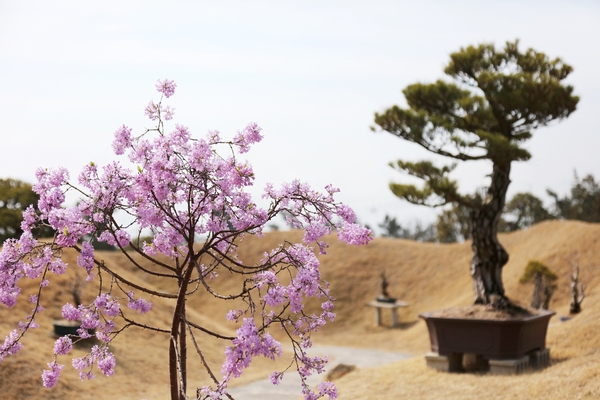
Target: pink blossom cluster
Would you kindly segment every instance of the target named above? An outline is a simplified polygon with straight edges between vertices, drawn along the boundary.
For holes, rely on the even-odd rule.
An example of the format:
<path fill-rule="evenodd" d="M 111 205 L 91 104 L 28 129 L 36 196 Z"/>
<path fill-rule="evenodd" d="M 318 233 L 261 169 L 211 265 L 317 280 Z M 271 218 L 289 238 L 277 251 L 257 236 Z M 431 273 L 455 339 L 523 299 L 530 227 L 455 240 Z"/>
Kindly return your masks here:
<path fill-rule="evenodd" d="M 54 353 L 57 355 L 63 355 L 67 354 L 72 350 L 72 346 L 73 344 L 71 338 L 67 336 L 63 336 L 56 340 L 54 348 Z"/>
<path fill-rule="evenodd" d="M 168 106 L 164 106 L 160 103 L 155 103 L 151 100 L 145 108 L 145 114 L 150 120 L 155 121 L 163 119 L 167 121 L 172 119 L 175 111 L 172 107 Z"/>
<path fill-rule="evenodd" d="M 163 120 L 168 121 L 173 118 L 175 109 L 170 106 L 163 106 L 160 100 L 158 104 L 151 100 L 145 109 L 145 115 L 153 121 L 159 121 L 159 125 Z M 157 91 L 162 94 L 165 98 L 169 98 L 174 94 L 176 86 L 177 86 L 174 81 L 165 79 L 166 80 L 158 80 L 156 86 Z M 127 134 L 127 129 L 131 134 L 131 130 L 130 130 L 124 126 L 114 133 L 117 140 L 126 138 Z M 113 143 L 113 147 L 118 155 L 123 146 L 127 146 L 127 143 L 120 143 L 118 146 Z"/>
<path fill-rule="evenodd" d="M 4 359 L 5 355 L 14 355 L 24 346 L 18 341 L 21 336 L 17 328 L 9 333 L 6 337 L 4 343 L 0 347 L 0 362 Z"/>
<path fill-rule="evenodd" d="M 156 86 L 156 90 L 161 93 L 167 98 L 171 97 L 174 93 L 177 85 L 176 84 L 173 80 L 163 79 L 165 80 L 158 80 Z"/>
<path fill-rule="evenodd" d="M 245 368 L 249 366 L 253 357 L 258 356 L 263 356 L 272 359 L 281 355 L 282 351 L 281 344 L 277 341 L 268 333 L 259 333 L 258 329 L 255 324 L 254 320 L 250 318 L 245 318 L 241 326 L 237 331 L 237 337 L 232 342 L 232 346 L 227 347 L 225 351 L 226 360 L 223 365 L 221 371 L 224 376 L 226 381 L 232 376 L 236 378 L 240 376 Z"/>
<path fill-rule="evenodd" d="M 294 328 L 289 333 L 299 338 L 294 341 L 297 370 L 302 382 L 305 399 L 314 399 L 324 396 L 334 400 L 337 396 L 335 386 L 330 384 L 322 385 L 316 393 L 306 384 L 306 379 L 314 373 L 322 373 L 327 359 L 319 357 L 307 357 L 306 350 L 312 346 L 311 335 L 327 322 L 335 318 L 333 311 L 333 303 L 327 284 L 321 281 L 318 259 L 310 247 L 302 244 L 285 244 L 265 255 L 262 263 L 271 267 L 255 274 L 253 281 L 256 288 L 263 294 L 260 299 L 260 309 L 262 310 L 263 326 L 274 324 L 290 325 Z M 280 347 L 279 343 L 272 344 L 269 336 L 260 333 L 253 319 L 244 318 L 242 327 L 237 332 L 236 338 L 226 352 L 226 360 L 222 367 L 223 380 L 215 391 L 207 387 L 207 393 L 225 393 L 225 389 L 230 377 L 238 377 L 249 364 L 252 358 L 252 354 L 261 355 L 272 358 L 280 354 L 272 350 Z M 321 314 L 304 313 L 304 303 L 310 297 L 323 297 Z M 277 275 L 294 268 L 296 272 L 288 284 L 281 283 Z M 270 375 L 271 382 L 279 385 L 285 373 L 276 371 Z M 243 313 L 243 310 L 231 310 L 226 317 L 230 320 L 238 320 Z M 287 310 L 287 315 L 282 318 L 283 311 Z"/>
<path fill-rule="evenodd" d="M 242 325 L 237 331 L 236 338 L 232 341 L 232 345 L 226 348 L 225 353 L 226 360 L 222 366 L 221 371 L 224 377 L 216 389 L 206 386 L 202 388 L 201 392 L 207 397 L 213 399 L 221 399 L 223 394 L 227 394 L 226 387 L 232 377 L 236 378 L 242 375 L 243 370 L 249 367 L 253 358 L 257 356 L 262 356 L 272 359 L 281 356 L 282 352 L 281 344 L 268 333 L 260 333 L 253 319 L 249 318 L 244 318 Z M 235 311 L 227 315 L 229 317 L 236 316 Z"/>
<path fill-rule="evenodd" d="M 287 224 L 296 229 L 303 229 L 305 232 L 303 240 L 306 244 L 316 242 L 319 246 L 321 254 L 325 254 L 326 244 L 320 240 L 323 236 L 331 234 L 334 230 L 338 230 L 338 239 L 349 244 L 360 245 L 367 244 L 372 238 L 372 232 L 367 228 L 355 223 L 356 216 L 352 209 L 346 205 L 335 201 L 334 194 L 340 191 L 331 185 L 325 186 L 325 193 L 312 190 L 308 184 L 296 180 L 289 183 L 283 184 L 280 189 L 275 189 L 272 184 L 268 184 L 262 198 L 270 199 L 273 204 L 277 204 L 276 211 L 285 215 Z"/>
<path fill-rule="evenodd" d="M 269 183 L 263 195 L 270 205 L 262 209 L 253 200 L 248 190 L 254 183 L 254 173 L 250 163 L 240 157 L 262 140 L 261 128 L 252 121 L 229 141 L 222 139 L 219 131 L 211 131 L 203 138 L 193 138 L 187 126 L 177 124 L 168 132 L 163 124 L 172 118 L 174 109 L 161 101 L 173 95 L 176 87 L 174 81 L 162 80 L 155 85 L 162 97 L 158 103 L 150 102 L 144 113 L 158 125 L 136 137 L 125 124 L 116 130 L 112 146 L 118 160 L 101 167 L 92 162 L 86 165 L 73 184 L 66 169 L 38 169 L 34 190 L 39 196 L 38 208 L 30 207 L 24 213 L 21 239 L 7 239 L 0 254 L 0 302 L 9 307 L 14 305 L 21 291 L 19 285 L 21 279 L 41 279 L 40 292 L 49 284 L 46 273 L 63 274 L 68 266 L 61 258 L 63 248 L 71 247 L 78 250 L 77 265 L 86 272 L 88 281 L 98 281 L 101 291 L 92 304 L 84 305 L 65 304 L 61 311 L 65 319 L 82 322 L 78 338 L 59 338 L 54 347 L 55 359 L 42 374 L 44 387 L 54 386 L 63 367 L 55 358 L 69 354 L 74 340 L 90 337 L 92 331 L 102 343 L 85 356 L 73 359 L 72 364 L 80 373 L 81 379 L 92 378 L 94 365 L 106 375 L 112 375 L 116 361 L 109 349 L 116 327 L 115 320 L 121 318 L 131 325 L 136 324 L 125 315 L 124 300 L 128 309 L 143 314 L 151 310 L 153 304 L 118 285 L 124 278 L 111 267 L 98 260 L 93 244 L 94 240 L 112 245 L 123 251 L 129 247 L 169 271 L 159 276 L 178 279 L 180 286 L 184 275 L 175 275 L 189 266 L 188 279 L 193 279 L 198 288 L 205 288 L 214 295 L 207 280 L 222 279 L 219 270 L 250 276 L 240 297 L 250 304 L 248 290 L 261 294 L 255 306 L 226 314 L 231 323 L 242 321 L 237 334 L 225 351 L 226 360 L 221 369 L 224 378 L 215 388 L 207 387 L 202 390 L 206 396 L 217 398 L 225 393 L 229 379 L 238 377 L 256 356 L 273 358 L 281 356 L 281 345 L 266 330 L 272 325 L 288 330 L 296 351 L 294 359 L 303 382 L 310 374 L 322 372 L 325 359 L 308 357 L 305 350 L 311 346 L 311 334 L 335 317 L 327 283 L 322 281 L 314 245 L 324 254 L 327 247 L 324 236 L 337 232 L 338 239 L 349 244 L 367 244 L 373 236 L 369 230 L 355 223 L 356 216 L 350 207 L 335 201 L 334 196 L 339 190 L 329 185 L 319 192 L 298 180 L 276 187 Z M 261 235 L 267 223 L 280 215 L 285 215 L 291 228 L 304 230 L 303 243 L 285 243 L 269 252 L 257 266 L 247 266 L 237 256 L 237 244 L 246 235 Z M 9 335 L 0 350 L 0 360 L 6 355 L 15 353 L 20 347 L 19 338 L 30 328 L 35 327 L 34 315 L 42 309 L 36 296 L 36 308 L 26 323 Z M 303 383 L 305 399 L 337 396 L 334 385 L 324 383 L 314 392 Z M 38 241 L 31 232 L 40 225 L 50 226 L 56 233 L 51 243 Z M 311 297 L 322 298 L 322 309 L 318 314 L 307 313 L 304 304 Z M 151 238 L 138 246 L 132 239 L 132 232 L 151 232 Z M 68 190 L 80 193 L 80 199 L 74 207 L 64 204 Z M 103 288 L 100 273 L 110 275 L 110 289 Z M 163 294 L 127 283 L 131 287 L 151 295 Z M 214 262 L 203 265 L 199 262 L 202 253 Z M 271 375 L 275 384 L 283 378 L 282 372 Z M 203 242 L 199 253 L 194 243 L 200 238 Z M 280 273 L 290 277 L 285 284 L 279 279 Z M 172 265 L 164 261 L 165 257 L 173 261 Z M 121 290 L 118 296 L 112 290 Z"/>
<path fill-rule="evenodd" d="M 112 298 L 109 294 L 103 293 L 98 296 L 90 306 L 80 305 L 76 307 L 69 303 L 65 304 L 62 309 L 62 316 L 69 321 L 81 321 L 81 326 L 78 330 L 77 340 L 90 338 L 95 330 L 95 336 L 103 344 L 93 346 L 91 352 L 83 357 L 72 359 L 72 366 L 79 371 L 81 380 L 90 379 L 94 377 L 92 370 L 94 364 L 107 376 L 113 375 L 116 360 L 113 354 L 108 350 L 108 346 L 112 339 L 111 334 L 115 327 L 113 319 L 120 314 L 120 305 L 117 299 Z M 64 366 L 59 364 L 55 360 L 47 365 L 51 368 L 43 372 L 42 376 L 44 387 L 51 388 L 56 384 L 61 371 Z M 68 354 L 73 349 L 73 339 L 68 336 L 62 336 L 55 341 L 54 350 L 55 357 Z"/>
<path fill-rule="evenodd" d="M 142 298 L 134 299 L 134 293 L 135 292 L 131 291 L 127 293 L 128 299 L 128 308 L 137 311 L 141 314 L 144 314 L 150 311 L 152 307 L 152 303 Z"/>
<path fill-rule="evenodd" d="M 47 388 L 51 388 L 55 386 L 58 381 L 61 372 L 65 365 L 60 365 L 55 361 L 51 361 L 53 362 L 48 363 L 49 370 L 44 370 L 42 374 L 43 386 Z"/>
<path fill-rule="evenodd" d="M 95 344 L 92 348 L 90 353 L 82 357 L 73 359 L 72 364 L 75 369 L 79 371 L 80 379 L 83 380 L 94 379 L 93 368 L 95 364 L 105 376 L 109 376 L 113 375 L 116 364 L 116 360 L 114 356 L 105 345 L 99 346 Z"/>
<path fill-rule="evenodd" d="M 245 153 L 249 151 L 252 144 L 260 142 L 262 140 L 263 136 L 260 135 L 261 128 L 255 123 L 251 123 L 248 125 L 233 138 L 233 142 L 239 146 L 239 151 L 241 154 Z"/>

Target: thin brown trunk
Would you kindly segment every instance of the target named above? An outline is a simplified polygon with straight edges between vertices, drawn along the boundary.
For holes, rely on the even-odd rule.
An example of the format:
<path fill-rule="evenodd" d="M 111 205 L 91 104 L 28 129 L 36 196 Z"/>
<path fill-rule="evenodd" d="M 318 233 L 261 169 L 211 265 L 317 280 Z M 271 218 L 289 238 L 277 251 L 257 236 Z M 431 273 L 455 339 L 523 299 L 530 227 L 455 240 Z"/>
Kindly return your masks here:
<path fill-rule="evenodd" d="M 171 400 L 179 400 L 179 387 L 177 379 L 177 353 L 176 349 L 177 333 L 174 333 L 172 329 L 171 334 L 169 350 L 169 368 L 170 384 Z M 176 315 L 173 320 L 178 319 Z M 172 323 L 175 324 L 175 321 Z"/>
<path fill-rule="evenodd" d="M 182 317 L 180 324 L 180 361 L 181 381 L 182 387 L 181 392 L 185 393 L 187 389 L 187 355 L 186 332 L 186 326 L 185 322 Z M 184 300 L 182 314 L 184 317 L 186 312 L 185 305 L 185 298 Z"/>
<path fill-rule="evenodd" d="M 169 341 L 169 379 L 171 386 L 171 400 L 179 400 L 179 384 L 177 381 L 177 351 L 176 347 L 177 339 L 177 331 L 174 332 L 171 328 L 171 337 Z M 179 318 L 176 313 L 173 319 L 173 327 L 176 326 L 175 323 L 179 324 Z"/>
<path fill-rule="evenodd" d="M 186 388 L 186 355 L 185 312 L 185 306 L 187 287 L 192 273 L 194 269 L 192 265 L 188 265 L 184 276 L 181 276 L 179 283 L 179 291 L 172 321 L 171 332 L 169 356 L 170 386 L 171 400 L 184 400 Z"/>
<path fill-rule="evenodd" d="M 471 263 L 471 274 L 474 282 L 475 298 L 475 304 L 489 304 L 498 301 L 506 300 L 502 279 L 502 268 L 508 261 L 508 254 L 498 240 L 497 235 L 497 228 L 505 203 L 506 194 L 509 184 L 510 164 L 502 166 L 495 164 L 487 194 L 481 207 L 472 211 L 471 217 L 472 227 L 472 245 L 473 255 Z"/>

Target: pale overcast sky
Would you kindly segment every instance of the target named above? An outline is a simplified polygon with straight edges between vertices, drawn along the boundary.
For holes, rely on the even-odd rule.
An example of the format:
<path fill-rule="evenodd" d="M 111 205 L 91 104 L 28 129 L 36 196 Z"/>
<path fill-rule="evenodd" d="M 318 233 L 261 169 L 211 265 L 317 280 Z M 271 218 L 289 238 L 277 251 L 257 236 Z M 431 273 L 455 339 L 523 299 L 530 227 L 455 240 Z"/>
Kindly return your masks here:
<path fill-rule="evenodd" d="M 256 192 L 259 196 L 266 182 L 279 183 L 297 178 L 319 187 L 331 183 L 343 190 L 338 197 L 356 209 L 360 221 L 375 227 L 387 213 L 407 224 L 418 219 L 434 221 L 436 211 L 411 205 L 392 196 L 387 185 L 393 180 L 407 183 L 409 179 L 386 166 L 397 158 L 416 160 L 431 156 L 390 134 L 370 132 L 374 113 L 394 104 L 404 105 L 401 90 L 408 84 L 441 79 L 450 53 L 470 44 L 505 42 L 519 38 L 523 49 L 530 47 L 571 64 L 575 71 L 568 80 L 581 98 L 577 111 L 567 120 L 536 132 L 527 147 L 534 156 L 529 162 L 514 164 L 509 195 L 528 190 L 548 202 L 547 187 L 566 194 L 576 169 L 580 176 L 591 173 L 600 178 L 598 117 L 600 113 L 600 1 L 382 1 L 124 1 L 0 1 L 0 113 L 2 132 L 0 151 L 0 178 L 16 178 L 33 183 L 36 168 L 66 166 L 75 179 L 83 165 L 91 161 L 102 164 L 112 159 L 112 133 L 123 123 L 140 132 L 152 124 L 142 113 L 150 98 L 159 98 L 153 87 L 157 79 L 174 79 L 179 87 L 169 103 L 176 108 L 174 122 L 187 125 L 196 137 L 216 128 L 227 138 L 253 120 L 263 128 L 264 140 L 247 155 L 257 174 Z M 484 184 L 489 164 L 460 166 L 456 173 L 463 191 L 471 191 Z"/>

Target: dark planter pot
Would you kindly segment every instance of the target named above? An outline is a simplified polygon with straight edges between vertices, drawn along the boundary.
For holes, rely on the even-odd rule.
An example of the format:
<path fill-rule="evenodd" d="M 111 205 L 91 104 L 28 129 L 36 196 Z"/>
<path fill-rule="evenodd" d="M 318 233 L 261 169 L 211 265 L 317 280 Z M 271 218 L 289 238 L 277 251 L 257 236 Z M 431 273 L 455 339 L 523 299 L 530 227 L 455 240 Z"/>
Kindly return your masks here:
<path fill-rule="evenodd" d="M 431 350 L 439 355 L 448 356 L 455 354 L 463 354 L 467 353 L 480 355 L 489 360 L 498 360 L 519 359 L 536 350 L 544 350 L 548 324 L 555 311 L 542 311 L 538 314 L 519 319 L 509 320 L 492 320 L 457 318 L 437 317 L 433 316 L 433 312 L 425 313 L 418 315 L 426 321 L 430 338 Z"/>
<path fill-rule="evenodd" d="M 77 330 L 80 328 L 81 324 L 79 321 L 56 320 L 52 322 L 53 326 L 54 335 L 59 337 L 69 335 L 75 336 L 79 336 Z M 93 335 L 95 331 L 94 329 L 88 329 L 88 333 Z"/>

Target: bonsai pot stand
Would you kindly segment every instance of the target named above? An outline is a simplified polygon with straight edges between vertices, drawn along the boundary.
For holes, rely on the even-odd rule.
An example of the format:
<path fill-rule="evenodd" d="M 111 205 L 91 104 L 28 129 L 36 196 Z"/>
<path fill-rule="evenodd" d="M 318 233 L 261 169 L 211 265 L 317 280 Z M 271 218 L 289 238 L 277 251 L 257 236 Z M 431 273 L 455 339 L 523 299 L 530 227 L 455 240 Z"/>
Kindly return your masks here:
<path fill-rule="evenodd" d="M 398 325 L 398 320 L 397 309 L 399 308 L 408 307 L 408 302 L 396 300 L 392 302 L 387 302 L 379 301 L 375 300 L 365 304 L 366 306 L 373 307 L 375 311 L 375 325 L 378 326 L 382 325 L 381 309 L 389 309 L 391 312 L 392 321 L 390 326 L 395 327 Z"/>
<path fill-rule="evenodd" d="M 537 368 L 546 366 L 549 362 L 549 350 L 545 345 L 545 341 L 549 320 L 555 313 L 551 311 L 542 311 L 538 314 L 518 319 L 500 320 L 436 317 L 431 312 L 418 315 L 426 322 L 430 336 L 431 352 L 426 355 L 427 366 L 441 371 L 452 372 L 460 372 L 471 369 L 480 370 L 488 370 L 493 374 L 511 374 L 520 373 L 530 366 Z"/>

